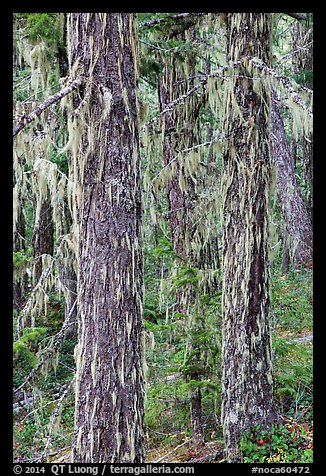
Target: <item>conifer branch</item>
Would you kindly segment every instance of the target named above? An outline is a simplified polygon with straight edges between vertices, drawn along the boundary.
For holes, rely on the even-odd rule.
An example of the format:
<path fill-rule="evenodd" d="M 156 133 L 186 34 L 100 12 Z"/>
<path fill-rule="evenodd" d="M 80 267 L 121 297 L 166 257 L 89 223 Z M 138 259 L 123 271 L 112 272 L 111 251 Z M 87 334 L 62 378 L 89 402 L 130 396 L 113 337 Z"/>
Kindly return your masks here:
<path fill-rule="evenodd" d="M 17 332 L 18 340 L 21 336 L 21 323 L 23 324 L 27 316 L 31 310 L 35 295 L 42 290 L 44 292 L 43 288 L 43 284 L 49 277 L 53 271 L 54 265 L 60 254 L 64 242 L 67 236 L 64 236 L 61 241 L 58 247 L 56 254 L 52 258 L 51 262 L 48 267 L 43 270 L 38 282 L 34 288 L 29 298 L 21 312 L 18 317 L 17 322 Z"/>
<path fill-rule="evenodd" d="M 240 64 L 240 61 L 230 66 L 229 65 L 221 67 L 219 70 L 209 74 L 206 76 L 189 90 L 185 93 L 174 100 L 167 104 L 165 108 L 158 114 L 145 123 L 143 127 L 147 127 L 155 121 L 164 115 L 168 112 L 173 110 L 177 105 L 183 103 L 190 96 L 200 88 L 206 85 L 209 78 L 214 77 L 219 77 L 223 79 L 228 79 L 223 76 L 222 73 L 227 70 L 233 68 L 236 64 Z"/>
<path fill-rule="evenodd" d="M 55 94 L 48 98 L 33 111 L 28 115 L 23 114 L 20 119 L 19 123 L 14 127 L 13 132 L 13 137 L 15 137 L 24 127 L 30 123 L 50 106 L 57 102 L 77 88 L 82 84 L 82 80 L 76 79 L 67 86 Z"/>

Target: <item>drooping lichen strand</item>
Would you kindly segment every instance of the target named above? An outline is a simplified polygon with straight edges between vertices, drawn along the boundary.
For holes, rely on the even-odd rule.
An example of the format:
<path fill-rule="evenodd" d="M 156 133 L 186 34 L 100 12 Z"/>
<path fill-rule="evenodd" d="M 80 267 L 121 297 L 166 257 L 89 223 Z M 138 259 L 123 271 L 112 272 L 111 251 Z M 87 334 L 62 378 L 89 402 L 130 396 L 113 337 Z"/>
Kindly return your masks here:
<path fill-rule="evenodd" d="M 271 342 L 269 323 L 269 291 L 270 287 L 268 239 L 269 233 L 268 207 L 269 201 L 270 167 L 269 138 L 270 93 L 267 81 L 262 82 L 258 89 L 254 85 L 252 68 L 246 58 L 254 56 L 269 64 L 271 51 L 270 46 L 271 14 L 245 13 L 245 14 L 227 14 L 228 56 L 230 61 L 242 60 L 238 77 L 230 78 L 227 93 L 225 115 L 225 129 L 229 137 L 224 156 L 223 183 L 223 266 L 224 270 L 223 285 L 223 347 L 222 420 L 227 455 L 230 462 L 238 462 L 242 460 L 238 447 L 241 430 L 248 430 L 256 424 L 267 426 L 273 420 Z"/>
<path fill-rule="evenodd" d="M 16 221 L 23 212 L 23 208 L 32 193 L 33 211 L 33 246 L 34 262 L 28 266 L 33 268 L 32 281 L 35 285 L 45 267 L 43 255 L 53 254 L 53 242 L 54 224 L 58 239 L 62 237 L 63 223 L 65 219 L 62 209 L 62 204 L 71 188 L 71 183 L 65 175 L 57 170 L 57 165 L 51 162 L 55 148 L 59 141 L 59 132 L 61 124 L 61 116 L 49 108 L 44 110 L 42 116 L 37 117 L 14 137 L 14 167 L 15 189 L 20 193 L 14 192 L 14 234 L 16 230 Z M 27 71 L 30 69 L 30 80 L 25 82 L 28 98 L 21 102 L 17 100 L 14 104 L 14 122 L 18 123 L 24 114 L 27 118 L 53 91 L 54 77 L 59 75 L 58 64 L 52 64 L 48 49 L 55 46 L 44 43 L 41 38 L 33 39 L 17 36 L 16 40 L 19 53 L 18 62 L 19 66 Z M 46 315 L 47 295 L 42 294 L 52 289 L 55 283 L 62 290 L 57 273 L 51 273 L 38 289 L 38 294 L 33 297 L 31 309 L 28 318 L 21 318 L 21 325 L 33 323 L 35 313 L 44 311 Z"/>
<path fill-rule="evenodd" d="M 140 463 L 144 458 L 144 428 L 145 368 L 142 311 L 142 265 L 141 200 L 136 89 L 137 36 L 135 14 L 124 14 L 77 13 L 68 15 L 68 34 L 70 49 L 70 70 L 78 63 L 78 73 L 87 79 L 80 98 L 77 94 L 72 101 L 74 111 L 84 98 L 88 97 L 71 124 L 72 132 L 77 131 L 77 139 L 71 135 L 71 146 L 75 179 L 75 216 L 77 221 L 78 285 L 78 307 L 79 313 L 78 332 L 75 421 L 77 434 L 73 455 L 74 462 Z"/>

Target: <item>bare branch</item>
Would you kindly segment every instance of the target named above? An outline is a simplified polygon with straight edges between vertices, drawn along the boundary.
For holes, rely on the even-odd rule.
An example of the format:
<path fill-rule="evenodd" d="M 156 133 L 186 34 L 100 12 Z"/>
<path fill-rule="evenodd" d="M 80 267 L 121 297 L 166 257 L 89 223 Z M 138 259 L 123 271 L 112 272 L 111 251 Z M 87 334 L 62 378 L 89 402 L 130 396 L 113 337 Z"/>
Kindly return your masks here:
<path fill-rule="evenodd" d="M 308 116 L 312 118 L 313 114 L 309 107 L 305 103 L 299 95 L 295 90 L 293 84 L 286 76 L 282 75 L 273 69 L 269 67 L 264 63 L 256 58 L 252 58 L 251 61 L 254 66 L 272 76 L 280 82 L 288 91 L 293 101 L 297 104 L 308 113 Z M 294 83 L 296 87 L 305 92 L 308 92 L 312 94 L 312 90 L 305 88 L 298 84 Z"/>
<path fill-rule="evenodd" d="M 30 123 L 51 105 L 57 102 L 82 84 L 82 80 L 76 79 L 71 83 L 60 91 L 53 95 L 48 98 L 45 102 L 41 104 L 32 112 L 27 116 L 23 115 L 21 118 L 19 123 L 14 127 L 13 132 L 13 137 L 15 137 L 26 125 Z"/>
<path fill-rule="evenodd" d="M 287 13 L 283 12 L 287 15 L 293 18 L 300 20 L 306 20 L 306 16 L 301 13 Z"/>
<path fill-rule="evenodd" d="M 153 462 L 156 463 L 163 461 L 166 457 L 170 456 L 173 452 L 174 452 L 183 446 L 189 443 L 189 440 L 187 439 L 182 443 L 177 446 L 169 452 L 164 455 L 158 459 Z"/>
<path fill-rule="evenodd" d="M 240 64 L 240 61 L 237 62 L 230 66 L 225 66 L 221 67 L 218 71 L 213 72 L 206 76 L 198 83 L 185 93 L 166 105 L 166 107 L 158 114 L 145 123 L 143 127 L 147 127 L 155 121 L 164 115 L 168 112 L 173 110 L 175 106 L 184 102 L 186 99 L 200 88 L 206 85 L 209 78 L 214 77 L 221 77 L 223 80 L 228 78 L 223 77 L 222 73 L 227 70 L 234 67 L 236 64 Z"/>

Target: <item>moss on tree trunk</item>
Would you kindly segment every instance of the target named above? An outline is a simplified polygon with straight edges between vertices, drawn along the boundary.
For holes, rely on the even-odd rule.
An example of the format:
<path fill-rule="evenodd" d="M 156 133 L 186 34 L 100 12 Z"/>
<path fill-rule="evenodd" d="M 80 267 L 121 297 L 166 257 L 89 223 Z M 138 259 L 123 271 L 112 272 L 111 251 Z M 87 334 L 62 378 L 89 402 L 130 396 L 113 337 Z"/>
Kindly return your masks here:
<path fill-rule="evenodd" d="M 223 287 L 223 335 L 222 420 L 228 462 L 240 462 L 242 457 L 239 447 L 240 432 L 255 425 L 268 426 L 273 419 L 271 341 L 269 319 L 269 294 L 270 288 L 268 238 L 269 229 L 268 214 L 270 171 L 269 128 L 270 101 L 268 83 L 264 81 L 254 81 L 251 67 L 247 57 L 258 57 L 268 64 L 270 57 L 271 14 L 253 13 L 227 14 L 228 56 L 230 61 L 243 61 L 233 80 L 229 80 L 226 95 L 225 131 L 229 139 L 224 156 L 223 185 L 223 266 L 224 270 Z"/>
<path fill-rule="evenodd" d="M 136 92 L 137 70 L 137 35 L 135 14 L 76 13 L 67 15 L 70 72 L 86 79 L 81 99 L 75 96 L 73 107 L 80 108 L 69 126 L 72 133 L 71 144 L 75 174 L 75 191 L 78 244 L 78 343 L 75 354 L 77 363 L 75 420 L 77 435 L 73 452 L 74 462 L 141 463 L 144 459 L 144 384 L 144 333 L 142 315 L 142 271 L 143 267 L 141 221 L 142 216 L 139 165 L 139 140 Z"/>

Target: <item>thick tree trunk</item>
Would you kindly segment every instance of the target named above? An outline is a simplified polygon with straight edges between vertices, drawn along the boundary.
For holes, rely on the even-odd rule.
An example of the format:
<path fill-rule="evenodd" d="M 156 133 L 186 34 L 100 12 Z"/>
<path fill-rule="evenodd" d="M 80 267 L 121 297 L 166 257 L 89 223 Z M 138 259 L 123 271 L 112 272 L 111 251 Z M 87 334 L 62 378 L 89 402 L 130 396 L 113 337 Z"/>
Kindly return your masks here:
<path fill-rule="evenodd" d="M 295 267 L 301 264 L 309 266 L 312 260 L 312 243 L 313 237 L 310 217 L 301 195 L 300 189 L 296 179 L 294 163 L 287 139 L 283 121 L 279 109 L 274 91 L 272 97 L 271 122 L 272 126 L 271 141 L 271 147 L 272 159 L 277 171 L 277 186 L 279 201 L 285 223 L 287 233 L 289 240 L 293 263 Z"/>
<path fill-rule="evenodd" d="M 251 69 L 245 57 L 258 57 L 268 64 L 270 59 L 271 14 L 241 13 L 227 15 L 228 45 L 229 61 L 245 60 L 239 70 L 239 77 L 235 77 L 227 91 L 226 104 L 225 130 L 229 140 L 224 157 L 223 183 L 223 264 L 224 270 L 222 303 L 223 307 L 222 334 L 223 338 L 222 361 L 222 420 L 227 457 L 229 462 L 239 462 L 243 459 L 238 447 L 241 431 L 247 431 L 255 425 L 266 427 L 273 421 L 271 340 L 269 317 L 269 293 L 270 287 L 268 237 L 269 230 L 268 215 L 270 171 L 269 138 L 269 116 L 270 102 L 268 85 L 261 80 L 255 89 Z"/>
<path fill-rule="evenodd" d="M 74 13 L 68 15 L 68 44 L 70 48 L 70 71 L 75 67 L 86 80 L 82 98 L 85 99 L 72 126 L 81 139 L 72 147 L 75 164 L 78 231 L 78 331 L 75 422 L 77 433 L 73 456 L 75 462 L 141 463 L 144 459 L 144 399 L 145 395 L 144 368 L 144 333 L 142 315 L 142 271 L 143 267 L 141 225 L 142 214 L 139 163 L 139 128 L 136 96 L 137 66 L 137 35 L 135 14 Z"/>

